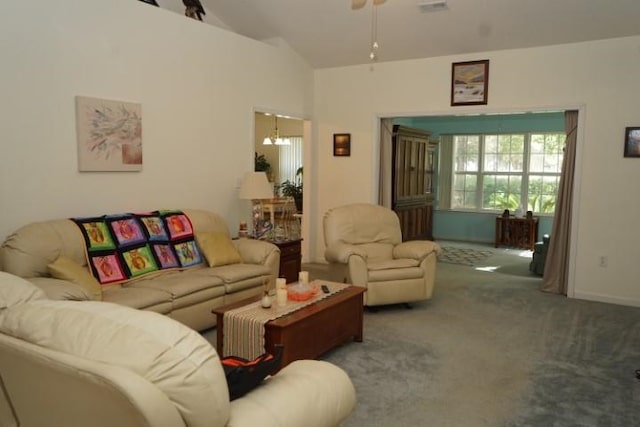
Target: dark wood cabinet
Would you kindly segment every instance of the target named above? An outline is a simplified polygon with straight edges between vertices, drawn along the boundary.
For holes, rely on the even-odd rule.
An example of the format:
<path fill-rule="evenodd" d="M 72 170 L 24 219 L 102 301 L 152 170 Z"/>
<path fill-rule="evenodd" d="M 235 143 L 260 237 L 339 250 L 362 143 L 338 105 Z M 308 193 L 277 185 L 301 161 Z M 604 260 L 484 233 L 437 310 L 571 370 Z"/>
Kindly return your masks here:
<path fill-rule="evenodd" d="M 285 278 L 287 283 L 296 282 L 298 279 L 298 274 L 301 270 L 301 239 L 295 239 L 291 240 L 270 240 L 270 242 L 276 245 L 280 250 L 280 260 L 279 277 Z"/>
<path fill-rule="evenodd" d="M 533 217 L 527 218 L 508 216 L 510 217 L 500 216 L 496 217 L 495 232 L 495 247 L 504 246 L 533 250 L 538 237 L 538 218 Z"/>
<path fill-rule="evenodd" d="M 403 240 L 429 239 L 433 241 L 433 207 L 435 196 L 435 181 L 437 173 L 437 143 L 430 141 L 430 132 L 401 126 L 395 124 L 393 128 L 392 151 L 392 208 L 399 217 Z"/>

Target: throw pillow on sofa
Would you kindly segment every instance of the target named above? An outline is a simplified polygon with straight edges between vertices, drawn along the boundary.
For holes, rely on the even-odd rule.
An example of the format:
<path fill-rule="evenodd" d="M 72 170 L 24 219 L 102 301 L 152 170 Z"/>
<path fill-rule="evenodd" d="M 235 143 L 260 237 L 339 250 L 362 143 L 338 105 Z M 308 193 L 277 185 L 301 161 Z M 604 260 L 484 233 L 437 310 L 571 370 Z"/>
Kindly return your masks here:
<path fill-rule="evenodd" d="M 87 268 L 82 266 L 70 258 L 63 256 L 59 256 L 54 262 L 47 265 L 47 269 L 50 275 L 55 278 L 69 281 L 79 285 L 89 292 L 93 300 L 100 301 L 102 300 L 102 287 L 92 274 L 90 274 Z"/>
<path fill-rule="evenodd" d="M 209 267 L 213 267 L 232 264 L 241 263 L 242 260 L 241 256 L 233 244 L 229 236 L 222 232 L 202 232 L 200 233 L 196 233 L 196 240 L 208 263 Z"/>

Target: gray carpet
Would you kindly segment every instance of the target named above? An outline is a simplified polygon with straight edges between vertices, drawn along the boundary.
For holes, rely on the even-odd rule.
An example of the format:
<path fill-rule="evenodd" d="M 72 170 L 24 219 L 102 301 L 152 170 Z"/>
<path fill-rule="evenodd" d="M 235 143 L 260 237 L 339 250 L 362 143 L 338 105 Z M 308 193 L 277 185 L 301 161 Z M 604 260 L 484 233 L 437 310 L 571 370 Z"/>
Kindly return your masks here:
<path fill-rule="evenodd" d="M 472 267 L 439 262 L 434 299 L 413 305 L 412 311 L 395 305 L 373 313 L 365 312 L 364 343 L 347 343 L 322 357 L 346 369 L 356 387 L 358 406 L 344 426 L 627 426 L 640 425 L 640 382 L 634 378 L 634 370 L 640 367 L 640 309 L 575 300 L 539 292 L 540 278 L 528 274 L 529 252 L 512 251 L 492 248 L 494 254 Z"/>

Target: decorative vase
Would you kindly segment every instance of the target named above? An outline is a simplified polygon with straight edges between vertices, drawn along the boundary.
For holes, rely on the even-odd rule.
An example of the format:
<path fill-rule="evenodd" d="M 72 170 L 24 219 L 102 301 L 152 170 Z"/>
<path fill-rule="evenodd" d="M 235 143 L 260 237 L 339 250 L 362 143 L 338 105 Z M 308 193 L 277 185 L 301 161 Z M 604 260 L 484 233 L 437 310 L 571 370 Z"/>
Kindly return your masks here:
<path fill-rule="evenodd" d="M 267 294 L 266 294 L 262 297 L 261 302 L 261 306 L 264 308 L 270 308 L 272 304 L 271 297 Z"/>
<path fill-rule="evenodd" d="M 272 304 L 272 300 L 269 294 L 270 288 L 270 280 L 269 278 L 265 278 L 263 282 L 263 296 L 261 300 L 261 306 L 264 308 L 270 308 Z"/>

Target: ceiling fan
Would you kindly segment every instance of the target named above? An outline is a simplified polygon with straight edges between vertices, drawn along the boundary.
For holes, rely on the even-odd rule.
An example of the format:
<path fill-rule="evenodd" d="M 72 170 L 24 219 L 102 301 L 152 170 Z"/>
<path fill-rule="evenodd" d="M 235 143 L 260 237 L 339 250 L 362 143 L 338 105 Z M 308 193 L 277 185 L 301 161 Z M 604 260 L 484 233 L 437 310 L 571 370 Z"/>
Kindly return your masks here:
<path fill-rule="evenodd" d="M 352 4 L 351 5 L 352 10 L 355 10 L 360 9 L 364 7 L 367 1 L 368 0 L 351 0 Z M 383 4 L 386 0 L 373 0 L 373 4 L 376 6 Z"/>

